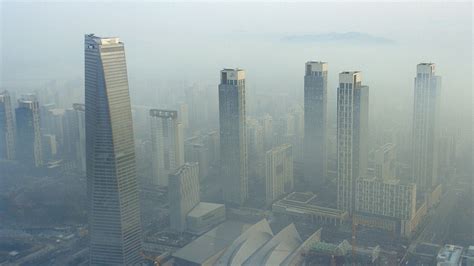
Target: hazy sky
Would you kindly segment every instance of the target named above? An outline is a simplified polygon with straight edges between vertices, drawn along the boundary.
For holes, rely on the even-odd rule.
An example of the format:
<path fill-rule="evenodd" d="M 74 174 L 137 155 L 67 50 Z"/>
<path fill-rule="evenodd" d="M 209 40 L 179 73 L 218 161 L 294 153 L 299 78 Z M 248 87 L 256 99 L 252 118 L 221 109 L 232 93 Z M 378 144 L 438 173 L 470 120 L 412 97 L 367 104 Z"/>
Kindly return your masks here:
<path fill-rule="evenodd" d="M 19 3 L 8 2 L 1 4 L 1 87 L 8 89 L 42 86 L 47 80 L 83 79 L 83 38 L 85 33 L 95 33 L 100 36 L 119 36 L 126 45 L 127 60 L 132 94 L 140 93 L 140 82 L 146 80 L 194 82 L 217 85 L 220 69 L 224 67 L 240 67 L 246 69 L 249 88 L 261 91 L 301 92 L 305 60 L 320 60 L 329 62 L 329 82 L 330 94 L 334 95 L 339 71 L 347 70 L 363 70 L 363 81 L 371 87 L 371 100 L 376 101 L 379 109 L 385 104 L 394 106 L 411 101 L 416 64 L 429 61 L 437 63 L 437 70 L 443 79 L 443 98 L 457 108 L 464 111 L 472 105 L 472 8 L 471 2 L 457 3 L 413 3 L 409 2 L 389 3 L 338 2 L 332 3 L 264 3 L 234 2 L 221 3 L 93 2 L 65 2 Z"/>

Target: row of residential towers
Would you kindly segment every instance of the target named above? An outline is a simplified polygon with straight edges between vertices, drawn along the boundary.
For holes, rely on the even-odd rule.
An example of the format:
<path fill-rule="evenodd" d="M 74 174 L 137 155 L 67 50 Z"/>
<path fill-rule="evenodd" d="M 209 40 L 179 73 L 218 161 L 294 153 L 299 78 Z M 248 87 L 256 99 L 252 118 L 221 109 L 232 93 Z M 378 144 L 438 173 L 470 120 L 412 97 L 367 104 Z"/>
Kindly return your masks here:
<path fill-rule="evenodd" d="M 362 76 L 360 71 L 346 71 L 339 74 L 339 84 L 337 92 L 337 205 L 339 209 L 353 212 L 355 207 L 355 198 L 356 182 L 358 178 L 367 176 L 368 158 L 369 98 L 369 87 L 362 84 Z M 223 69 L 221 73 L 221 82 L 219 86 L 219 109 L 220 121 L 222 184 L 224 198 L 227 203 L 240 205 L 248 198 L 248 183 L 245 105 L 245 72 L 241 69 Z M 419 191 L 427 191 L 436 186 L 436 127 L 439 105 L 440 77 L 434 75 L 434 63 L 422 63 L 417 66 L 417 76 L 415 80 L 415 90 L 413 122 L 413 160 L 411 182 L 416 183 Z M 327 181 L 327 151 L 326 147 L 327 129 L 327 91 L 328 63 L 311 61 L 306 63 L 304 81 L 304 160 L 303 169 L 305 183 L 315 191 Z"/>

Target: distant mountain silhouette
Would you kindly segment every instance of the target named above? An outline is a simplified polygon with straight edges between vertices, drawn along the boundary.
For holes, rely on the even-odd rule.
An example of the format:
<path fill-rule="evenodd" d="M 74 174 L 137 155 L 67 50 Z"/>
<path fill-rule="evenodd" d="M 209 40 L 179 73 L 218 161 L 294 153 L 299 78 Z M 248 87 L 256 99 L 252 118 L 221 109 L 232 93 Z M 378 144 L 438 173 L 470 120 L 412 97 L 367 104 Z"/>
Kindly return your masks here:
<path fill-rule="evenodd" d="M 371 35 L 366 33 L 356 32 L 348 32 L 344 33 L 333 32 L 329 33 L 315 34 L 293 35 L 285 36 L 281 39 L 284 41 L 293 42 L 302 42 L 325 43 L 333 42 L 336 43 L 348 43 L 355 44 L 353 43 L 368 44 L 393 44 L 397 43 L 393 40 L 378 36 Z"/>

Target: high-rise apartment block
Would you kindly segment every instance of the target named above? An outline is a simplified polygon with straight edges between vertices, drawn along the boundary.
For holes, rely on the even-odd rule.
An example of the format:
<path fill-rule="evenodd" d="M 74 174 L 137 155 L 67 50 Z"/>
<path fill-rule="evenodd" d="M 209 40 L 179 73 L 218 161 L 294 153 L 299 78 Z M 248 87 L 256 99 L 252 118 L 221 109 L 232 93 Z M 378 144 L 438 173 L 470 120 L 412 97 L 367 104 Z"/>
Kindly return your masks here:
<path fill-rule="evenodd" d="M 368 148 L 367 138 L 368 132 L 368 112 L 369 90 L 368 86 L 362 86 L 361 72 L 356 71 L 354 72 L 343 72 L 339 74 L 339 86 L 337 90 L 337 203 L 338 209 L 347 211 L 351 214 L 354 210 L 355 204 L 355 196 L 356 180 L 360 177 L 365 177 L 367 172 Z"/>
<path fill-rule="evenodd" d="M 317 62 L 311 61 L 306 63 L 305 67 L 304 86 L 304 163 L 304 178 L 307 184 L 314 189 L 318 187 L 325 182 L 327 174 L 326 136 L 327 132 L 327 88 L 328 66 L 327 62 Z"/>
<path fill-rule="evenodd" d="M 89 212 L 88 211 L 90 244 L 89 249 L 90 254 L 89 263 L 93 265 L 137 265 L 142 261 L 141 252 L 142 241 L 139 202 L 132 119 L 124 45 L 118 37 L 98 37 L 89 33 L 85 38 L 85 104 L 87 181 Z"/>
<path fill-rule="evenodd" d="M 219 98 L 220 151 L 222 180 L 223 196 L 226 203 L 234 205 L 241 205 L 248 199 L 248 171 L 247 166 L 246 121 L 245 98 L 245 72 L 241 69 L 225 69 L 221 71 L 221 79 L 218 90 Z"/>
<path fill-rule="evenodd" d="M 15 159 L 15 127 L 13 119 L 13 111 L 11 103 L 11 99 L 8 91 L 0 92 L 0 159 L 13 160 Z"/>
<path fill-rule="evenodd" d="M 441 77 L 435 75 L 435 64 L 431 63 L 421 63 L 417 65 L 417 75 L 415 79 L 414 102 L 412 136 L 412 176 L 413 180 L 417 185 L 418 189 L 422 191 L 428 191 L 437 185 L 438 181 L 437 175 L 438 165 L 438 149 L 438 121 L 441 83 Z"/>
<path fill-rule="evenodd" d="M 168 186 L 168 175 L 172 173 L 177 169 L 184 164 L 184 148 L 183 129 L 182 125 L 178 120 L 178 112 L 176 111 L 152 109 L 150 112 L 151 130 L 152 150 L 153 184 L 161 186 Z"/>

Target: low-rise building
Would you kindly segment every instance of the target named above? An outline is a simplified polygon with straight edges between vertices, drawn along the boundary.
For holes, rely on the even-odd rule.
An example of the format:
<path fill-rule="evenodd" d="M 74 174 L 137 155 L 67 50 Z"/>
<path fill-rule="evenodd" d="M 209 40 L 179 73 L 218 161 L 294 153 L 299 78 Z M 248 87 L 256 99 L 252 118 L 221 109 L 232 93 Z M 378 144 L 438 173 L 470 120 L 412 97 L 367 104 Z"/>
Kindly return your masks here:
<path fill-rule="evenodd" d="M 307 222 L 318 223 L 341 224 L 349 218 L 349 215 L 347 211 L 320 206 L 316 203 L 316 195 L 311 192 L 293 192 L 284 198 L 273 203 L 272 208 L 272 212 L 276 215 L 282 215 L 293 219 L 302 220 L 306 220 Z"/>
<path fill-rule="evenodd" d="M 399 179 L 381 179 L 374 176 L 369 178 L 361 178 L 357 180 L 356 187 L 356 219 L 362 224 L 387 230 L 396 232 L 402 236 L 409 237 L 423 217 L 426 212 L 417 208 L 417 197 L 416 184 L 412 183 L 402 184 Z"/>
<path fill-rule="evenodd" d="M 220 204 L 201 202 L 196 206 L 187 214 L 186 221 L 187 226 L 186 231 L 192 234 L 200 235 L 211 229 L 221 222 L 225 221 L 226 217 L 226 210 L 224 204 Z"/>
<path fill-rule="evenodd" d="M 186 229 L 186 216 L 193 208 L 199 204 L 200 200 L 200 190 L 198 172 L 199 168 L 197 163 L 186 163 L 186 164 L 177 169 L 174 173 L 169 175 L 169 189 L 168 193 L 170 205 L 170 220 L 171 228 L 179 232 L 184 232 Z"/>
<path fill-rule="evenodd" d="M 440 250 L 437 256 L 437 266 L 456 266 L 460 265 L 461 261 L 461 257 L 464 249 L 460 246 L 452 245 L 447 244 Z"/>
<path fill-rule="evenodd" d="M 305 253 L 316 243 L 320 241 L 321 229 L 315 232 L 304 241 L 303 241 L 294 224 L 290 224 L 276 234 L 272 230 L 269 223 L 265 218 L 250 226 L 238 222 L 228 221 L 223 223 L 176 252 L 173 254 L 175 265 L 245 265 L 249 266 L 256 265 L 276 265 L 281 266 L 298 265 L 303 262 Z"/>
<path fill-rule="evenodd" d="M 284 144 L 270 150 L 266 152 L 265 176 L 266 203 L 270 204 L 277 199 L 286 193 L 292 192 L 294 184 L 293 167 L 293 155 L 292 146 L 289 144 Z"/>
<path fill-rule="evenodd" d="M 474 266 L 474 246 L 469 246 L 465 251 L 462 258 L 462 265 L 470 266 Z"/>

